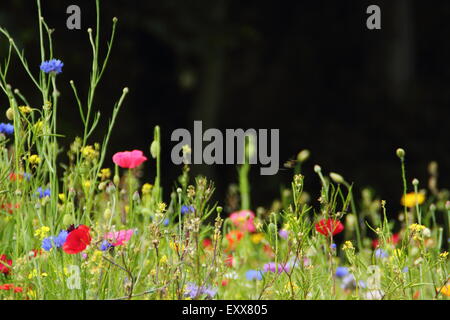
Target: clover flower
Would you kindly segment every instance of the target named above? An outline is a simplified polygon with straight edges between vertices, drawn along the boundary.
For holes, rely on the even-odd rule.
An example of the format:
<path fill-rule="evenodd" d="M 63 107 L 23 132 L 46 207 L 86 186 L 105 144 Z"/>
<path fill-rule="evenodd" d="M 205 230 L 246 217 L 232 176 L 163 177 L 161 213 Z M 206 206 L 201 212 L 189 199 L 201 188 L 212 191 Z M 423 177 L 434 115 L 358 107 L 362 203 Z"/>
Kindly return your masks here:
<path fill-rule="evenodd" d="M 60 60 L 56 59 L 52 59 L 52 60 L 42 62 L 40 66 L 40 68 L 43 72 L 48 73 L 52 73 L 57 74 L 62 73 L 62 68 L 64 65 L 64 63 Z"/>

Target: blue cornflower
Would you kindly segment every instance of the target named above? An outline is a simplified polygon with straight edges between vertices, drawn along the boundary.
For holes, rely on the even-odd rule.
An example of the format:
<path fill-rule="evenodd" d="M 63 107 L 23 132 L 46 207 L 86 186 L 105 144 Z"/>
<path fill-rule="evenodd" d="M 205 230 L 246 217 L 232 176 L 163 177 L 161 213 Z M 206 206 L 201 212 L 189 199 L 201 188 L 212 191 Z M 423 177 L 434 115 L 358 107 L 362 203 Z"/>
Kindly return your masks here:
<path fill-rule="evenodd" d="M 246 272 L 246 276 L 247 280 L 262 280 L 263 275 L 262 271 L 256 270 L 249 270 Z"/>
<path fill-rule="evenodd" d="M 11 135 L 14 133 L 14 126 L 12 124 L 6 123 L 0 123 L 0 133 Z"/>
<path fill-rule="evenodd" d="M 101 251 L 106 251 L 113 246 L 112 245 L 112 244 L 106 240 L 105 240 L 101 243 L 100 248 Z"/>
<path fill-rule="evenodd" d="M 187 206 L 183 205 L 181 208 L 181 212 L 183 215 L 189 213 L 193 213 L 195 210 L 196 209 L 192 206 Z"/>
<path fill-rule="evenodd" d="M 163 223 L 164 226 L 168 226 L 169 224 L 169 220 L 170 222 L 169 218 L 166 218 Z"/>
<path fill-rule="evenodd" d="M 52 72 L 56 74 L 58 74 L 62 72 L 62 68 L 64 65 L 64 63 L 60 60 L 56 59 L 52 59 L 52 60 L 42 62 L 40 66 L 40 68 L 43 72 L 47 73 L 51 73 Z"/>
<path fill-rule="evenodd" d="M 348 268 L 346 267 L 338 267 L 337 266 L 335 275 L 340 278 L 341 278 L 347 275 L 348 274 L 349 274 Z"/>
<path fill-rule="evenodd" d="M 216 295 L 217 291 L 217 289 L 210 287 L 208 287 L 204 286 L 200 287 L 193 283 L 188 283 L 186 287 L 185 294 L 185 295 L 190 297 L 192 299 L 196 298 L 202 295 L 206 294 L 208 298 L 212 298 Z"/>
<path fill-rule="evenodd" d="M 53 246 L 53 237 L 48 237 L 44 239 L 43 239 L 41 247 L 46 251 L 50 251 Z"/>
<path fill-rule="evenodd" d="M 69 233 L 65 230 L 63 230 L 57 235 L 59 236 L 54 237 L 53 240 L 54 243 L 56 248 L 59 248 L 63 246 L 66 241 L 68 234 Z"/>
<path fill-rule="evenodd" d="M 382 249 L 378 248 L 380 249 L 375 250 L 375 254 L 376 258 L 384 258 L 388 257 L 388 253 Z"/>
<path fill-rule="evenodd" d="M 337 245 L 334 243 L 333 242 L 330 246 L 331 249 L 334 250 L 336 249 Z"/>
<path fill-rule="evenodd" d="M 409 268 L 408 267 L 404 267 L 402 270 L 403 273 L 407 273 L 409 270 Z"/>
<path fill-rule="evenodd" d="M 49 188 L 44 189 L 41 187 L 40 186 L 37 190 L 38 195 L 40 199 L 44 197 L 50 197 L 51 193 Z"/>

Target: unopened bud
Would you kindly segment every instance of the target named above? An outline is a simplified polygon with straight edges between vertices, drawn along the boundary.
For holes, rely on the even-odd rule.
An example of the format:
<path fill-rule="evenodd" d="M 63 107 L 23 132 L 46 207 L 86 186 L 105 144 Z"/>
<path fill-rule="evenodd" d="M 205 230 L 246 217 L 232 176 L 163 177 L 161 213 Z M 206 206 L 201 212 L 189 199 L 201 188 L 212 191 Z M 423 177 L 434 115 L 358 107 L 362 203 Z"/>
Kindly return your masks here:
<path fill-rule="evenodd" d="M 405 156 L 405 150 L 401 148 L 398 148 L 396 151 L 396 155 L 401 159 L 403 159 Z"/>
<path fill-rule="evenodd" d="M 11 107 L 9 108 L 8 108 L 6 112 L 6 116 L 8 120 L 13 120 L 14 118 L 14 111 Z"/>
<path fill-rule="evenodd" d="M 345 182 L 344 178 L 340 175 L 336 173 L 332 172 L 329 174 L 331 179 L 335 182 L 341 184 L 345 183 Z"/>
<path fill-rule="evenodd" d="M 310 156 L 310 151 L 306 149 L 305 149 L 301 151 L 300 151 L 297 156 L 297 160 L 300 162 L 305 162 Z"/>
<path fill-rule="evenodd" d="M 314 167 L 314 171 L 317 173 L 320 173 L 321 171 L 321 167 L 319 165 L 315 165 Z"/>
<path fill-rule="evenodd" d="M 120 182 L 120 178 L 119 175 L 114 175 L 113 181 L 116 186 L 118 186 Z"/>
<path fill-rule="evenodd" d="M 419 180 L 415 178 L 415 180 L 414 178 L 412 182 L 413 186 L 418 186 L 419 184 Z"/>
<path fill-rule="evenodd" d="M 63 225 L 65 226 L 69 226 L 73 224 L 74 224 L 74 220 L 72 216 L 73 215 L 67 214 L 65 214 L 63 218 Z"/>

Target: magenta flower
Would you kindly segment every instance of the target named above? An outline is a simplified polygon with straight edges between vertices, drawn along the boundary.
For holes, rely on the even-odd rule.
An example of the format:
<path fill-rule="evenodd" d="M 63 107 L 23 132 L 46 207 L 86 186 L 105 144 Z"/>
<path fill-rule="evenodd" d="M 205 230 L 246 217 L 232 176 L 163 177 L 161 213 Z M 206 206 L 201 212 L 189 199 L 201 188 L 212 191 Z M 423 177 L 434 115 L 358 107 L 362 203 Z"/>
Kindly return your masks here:
<path fill-rule="evenodd" d="M 276 272 L 277 267 L 275 262 L 272 262 L 265 264 L 263 269 L 265 273 L 266 272 Z M 290 268 L 289 264 L 278 263 L 278 273 L 282 273 L 283 271 L 288 272 L 290 271 Z"/>
<path fill-rule="evenodd" d="M 130 240 L 135 231 L 134 229 L 131 229 L 127 230 L 123 230 L 116 232 L 110 232 L 105 235 L 105 238 L 113 241 L 112 245 L 115 246 L 123 245 L 126 242 Z"/>
<path fill-rule="evenodd" d="M 134 151 L 129 151 L 119 152 L 113 155 L 113 162 L 117 165 L 123 168 L 128 168 L 132 169 L 137 167 L 147 160 L 147 157 L 144 156 L 142 151 L 138 150 L 132 150 Z"/>
<path fill-rule="evenodd" d="M 230 218 L 234 225 L 240 229 L 242 231 L 255 232 L 256 230 L 254 223 L 255 214 L 252 211 L 248 210 L 240 210 L 242 211 L 235 212 L 230 215 Z"/>

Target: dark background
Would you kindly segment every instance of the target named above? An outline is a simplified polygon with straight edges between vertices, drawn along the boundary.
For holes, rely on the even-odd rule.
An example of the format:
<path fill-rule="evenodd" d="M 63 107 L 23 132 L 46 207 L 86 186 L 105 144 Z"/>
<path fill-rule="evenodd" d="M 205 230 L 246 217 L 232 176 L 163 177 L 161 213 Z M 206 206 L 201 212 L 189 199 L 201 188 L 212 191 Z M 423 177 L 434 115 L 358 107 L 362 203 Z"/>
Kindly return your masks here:
<path fill-rule="evenodd" d="M 398 209 L 402 188 L 399 162 L 394 150 L 400 146 L 406 148 L 408 182 L 415 176 L 426 185 L 428 161 L 435 160 L 440 164 L 441 184 L 445 186 L 450 174 L 448 134 L 450 86 L 450 4 L 449 0 L 431 1 L 256 1 L 218 0 L 110 1 L 102 0 L 102 38 L 104 55 L 113 15 L 119 18 L 117 36 L 109 67 L 99 88 L 95 106 L 102 111 L 102 123 L 91 142 L 101 141 L 114 103 L 126 85 L 130 90 L 112 136 L 107 165 L 111 165 L 110 156 L 117 151 L 141 149 L 148 155 L 154 124 L 162 127 L 163 155 L 163 184 L 168 193 L 181 170 L 170 162 L 170 151 L 175 144 L 170 141 L 171 132 L 177 128 L 192 128 L 194 120 L 203 120 L 203 128 L 280 128 L 280 166 L 302 149 L 309 148 L 313 154 L 305 167 L 307 189 L 317 198 L 318 180 L 312 169 L 314 164 L 320 164 L 325 172 L 336 171 L 358 187 L 372 186 L 394 211 Z M 58 77 L 62 100 L 60 111 L 61 129 L 67 145 L 81 132 L 81 122 L 68 81 L 73 79 L 86 96 L 91 54 L 86 29 L 95 26 L 95 1 L 42 0 L 43 14 L 50 26 L 54 28 L 55 56 L 65 62 L 63 73 Z M 0 0 L 0 24 L 8 29 L 20 47 L 24 48 L 31 68 L 37 75 L 39 68 L 39 57 L 36 3 L 31 0 Z M 279 184 L 288 184 L 293 172 L 282 169 L 276 176 L 261 176 L 255 166 L 251 176 L 253 205 L 268 205 L 279 193 Z M 213 177 L 218 188 L 217 199 L 223 203 L 228 184 L 237 180 L 235 166 L 195 166 L 193 171 Z M 18 88 L 38 107 L 41 103 L 37 93 L 16 62 L 9 80 L 14 88 Z M 66 29 L 66 7 L 72 4 L 80 5 L 82 13 L 82 31 Z M 366 7 L 371 4 L 380 5 L 382 13 L 382 30 L 366 29 Z M 154 176 L 154 160 L 146 163 L 144 180 L 152 181 Z M 0 41 L 0 51 L 4 53 L 7 43 L 3 37 Z M 2 95 L 0 105 L 6 111 L 7 101 Z M 7 121 L 3 113 L 0 121 Z"/>

